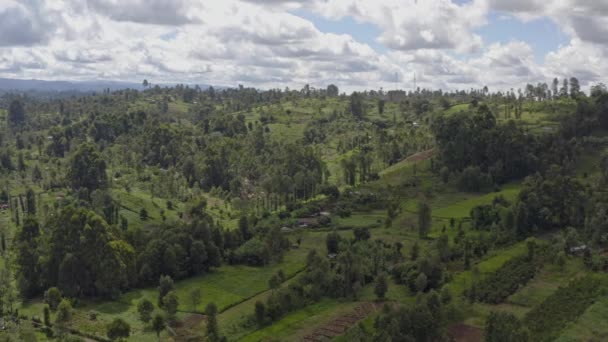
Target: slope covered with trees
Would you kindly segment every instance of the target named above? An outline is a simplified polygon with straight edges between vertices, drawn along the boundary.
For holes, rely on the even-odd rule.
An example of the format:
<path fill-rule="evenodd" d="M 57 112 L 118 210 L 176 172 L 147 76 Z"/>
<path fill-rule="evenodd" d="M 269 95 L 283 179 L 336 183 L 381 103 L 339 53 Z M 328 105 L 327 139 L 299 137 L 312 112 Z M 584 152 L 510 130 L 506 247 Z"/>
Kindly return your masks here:
<path fill-rule="evenodd" d="M 302 318 L 304 310 L 324 310 L 318 317 L 335 318 L 347 303 L 379 301 L 388 303 L 359 326 L 351 324 L 339 332 L 363 340 L 437 340 L 454 334 L 453 327 L 468 318 L 487 330 L 487 337 L 519 336 L 523 339 L 557 337 L 562 329 L 544 320 L 545 313 L 565 322 L 579 318 L 595 298 L 588 297 L 572 315 L 555 314 L 552 302 L 561 301 L 562 291 L 543 297 L 539 306 L 505 314 L 490 314 L 497 304 L 534 291 L 537 278 L 581 262 L 585 273 L 599 273 L 608 266 L 603 252 L 608 248 L 606 140 L 608 92 L 603 85 L 594 86 L 587 96 L 571 78 L 564 91 L 551 91 L 549 85 L 528 85 L 523 91 L 491 92 L 487 89 L 464 91 L 368 91 L 342 95 L 334 84 L 320 90 L 307 86 L 300 90 L 203 89 L 181 85 L 169 88 L 147 85 L 145 91 L 123 90 L 83 96 L 39 98 L 25 94 L 0 96 L 0 232 L 3 261 L 0 276 L 0 312 L 14 327 L 15 334 L 29 326 L 48 338 L 82 337 L 139 340 L 180 336 L 230 340 L 311 333 L 308 326 L 319 328 L 319 323 Z M 302 320 L 302 327 L 295 331 L 293 320 Z"/>

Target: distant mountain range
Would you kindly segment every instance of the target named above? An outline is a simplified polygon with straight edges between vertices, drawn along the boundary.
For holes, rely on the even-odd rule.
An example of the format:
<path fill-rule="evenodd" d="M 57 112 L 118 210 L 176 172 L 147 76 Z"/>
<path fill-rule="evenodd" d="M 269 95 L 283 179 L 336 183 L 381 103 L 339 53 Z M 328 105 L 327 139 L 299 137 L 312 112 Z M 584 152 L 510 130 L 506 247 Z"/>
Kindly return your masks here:
<path fill-rule="evenodd" d="M 14 79 L 0 78 L 0 92 L 17 91 L 59 92 L 73 91 L 80 92 L 88 92 L 101 91 L 109 88 L 111 91 L 129 88 L 141 90 L 143 89 L 142 83 L 135 83 L 116 81 L 49 81 L 32 79 L 28 80 L 20 79 Z M 210 85 L 199 85 L 202 89 L 206 89 Z M 167 86 L 171 84 L 158 84 L 161 86 Z"/>

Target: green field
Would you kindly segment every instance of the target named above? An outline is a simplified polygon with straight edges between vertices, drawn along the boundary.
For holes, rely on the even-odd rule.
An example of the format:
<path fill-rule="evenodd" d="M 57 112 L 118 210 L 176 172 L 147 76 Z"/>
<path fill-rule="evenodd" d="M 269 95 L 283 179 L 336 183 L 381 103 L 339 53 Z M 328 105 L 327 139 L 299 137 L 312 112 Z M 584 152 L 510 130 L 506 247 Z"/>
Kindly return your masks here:
<path fill-rule="evenodd" d="M 241 341 L 246 341 L 251 342 L 276 340 L 283 341 L 301 339 L 307 334 L 313 331 L 315 326 L 324 324 L 343 313 L 347 313 L 353 310 L 358 304 L 357 302 L 350 302 L 344 303 L 331 299 L 325 299 L 321 301 L 289 314 L 284 317 L 279 321 L 268 327 L 264 328 L 244 337 Z"/>
<path fill-rule="evenodd" d="M 604 296 L 598 300 L 585 311 L 583 315 L 578 318 L 575 322 L 569 324 L 555 342 L 568 342 L 583 341 L 587 342 L 596 341 L 603 341 L 608 340 L 608 317 L 608 299 Z"/>

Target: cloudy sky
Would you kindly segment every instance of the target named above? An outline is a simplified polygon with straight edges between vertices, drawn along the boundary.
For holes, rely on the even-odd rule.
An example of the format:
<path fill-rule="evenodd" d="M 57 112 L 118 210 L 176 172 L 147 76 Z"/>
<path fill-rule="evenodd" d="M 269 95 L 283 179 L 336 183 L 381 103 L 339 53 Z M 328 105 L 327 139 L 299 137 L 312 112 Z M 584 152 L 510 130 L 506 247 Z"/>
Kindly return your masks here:
<path fill-rule="evenodd" d="M 233 86 L 240 84 L 262 88 L 301 87 L 307 83 L 320 88 L 334 82 L 343 90 L 369 88 L 412 88 L 415 74 L 419 86 L 446 89 L 471 89 L 487 85 L 492 89 L 519 88 L 530 82 L 549 81 L 555 77 L 577 76 L 585 86 L 608 80 L 608 0 L 0 0 L 0 77 L 57 80 L 119 80 L 139 82 L 145 78 L 154 83 L 185 83 Z"/>

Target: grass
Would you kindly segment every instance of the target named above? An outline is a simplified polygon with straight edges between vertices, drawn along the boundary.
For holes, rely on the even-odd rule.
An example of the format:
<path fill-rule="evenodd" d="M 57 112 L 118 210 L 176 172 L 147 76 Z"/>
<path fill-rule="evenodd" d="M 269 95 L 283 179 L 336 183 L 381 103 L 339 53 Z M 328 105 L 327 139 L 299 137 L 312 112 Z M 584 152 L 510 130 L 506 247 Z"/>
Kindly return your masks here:
<path fill-rule="evenodd" d="M 295 275 L 304 267 L 307 254 L 310 249 L 318 246 L 320 237 L 303 235 L 302 246 L 298 249 L 293 249 L 287 252 L 281 262 L 262 267 L 252 267 L 241 265 L 225 265 L 208 274 L 179 281 L 175 285 L 180 304 L 178 318 L 182 319 L 186 317 L 190 311 L 202 312 L 208 303 L 215 302 L 221 312 L 225 310 L 230 312 L 239 319 L 243 314 L 252 312 L 251 307 L 236 305 L 258 295 L 263 295 L 268 288 L 268 279 L 280 269 L 289 277 Z M 133 330 L 133 335 L 128 341 L 149 341 L 156 338 L 154 333 L 146 329 L 138 319 L 137 308 L 137 303 L 144 298 L 149 300 L 156 305 L 158 293 L 155 287 L 133 290 L 123 294 L 117 301 L 80 301 L 75 308 L 73 326 L 82 331 L 95 334 L 101 336 L 105 336 L 105 326 L 115 318 L 122 318 L 130 324 Z M 30 316 L 35 315 L 42 318 L 44 303 L 40 299 L 21 304 L 20 312 Z M 202 303 L 195 308 L 190 305 L 189 294 L 194 288 L 200 288 L 203 294 Z M 99 317 L 95 320 L 89 320 L 89 312 L 97 312 Z M 222 325 L 231 323 L 230 321 L 220 318 Z M 235 305 L 232 309 L 226 310 Z"/>
<path fill-rule="evenodd" d="M 605 323 L 608 321 L 608 297 L 603 297 L 590 306 L 578 320 L 568 325 L 559 338 L 557 338 L 555 342 L 595 341 L 604 341 L 608 340 L 608 324 Z"/>
<path fill-rule="evenodd" d="M 273 124 L 268 124 L 268 126 L 272 135 L 280 140 L 284 140 L 295 141 L 301 139 L 303 136 L 304 129 L 306 125 L 302 123 L 291 123 L 287 124 L 277 123 L 271 123 Z"/>
<path fill-rule="evenodd" d="M 490 251 L 489 256 L 472 267 L 478 269 L 479 274 L 482 278 L 484 274 L 488 274 L 493 272 L 500 268 L 505 263 L 514 257 L 524 254 L 527 249 L 525 240 L 506 248 Z M 446 285 L 453 295 L 460 296 L 472 283 L 475 276 L 473 270 L 467 270 L 456 275 L 450 283 Z"/>
<path fill-rule="evenodd" d="M 563 270 L 561 270 L 555 265 L 545 265 L 541 272 L 525 286 L 512 295 L 507 300 L 508 303 L 524 307 L 531 308 L 541 303 L 561 286 L 565 286 L 574 278 L 583 275 L 583 271 L 584 267 L 580 259 L 572 259 L 568 261 Z"/>
<path fill-rule="evenodd" d="M 241 341 L 256 341 L 299 340 L 309 333 L 313 331 L 315 327 L 319 326 L 328 322 L 344 313 L 352 311 L 359 303 L 355 302 L 342 303 L 334 299 L 323 299 L 323 300 L 291 313 L 271 325 L 244 337 Z"/>
<path fill-rule="evenodd" d="M 335 224 L 340 228 L 350 228 L 367 227 L 369 228 L 379 226 L 383 224 L 386 216 L 386 212 L 382 211 L 373 211 L 371 212 L 361 212 L 353 213 L 351 216 L 343 218 L 337 217 L 334 218 Z"/>
<path fill-rule="evenodd" d="M 576 321 L 599 299 L 605 296 L 607 280 L 606 274 L 589 273 L 584 278 L 574 279 L 565 287 L 561 287 L 548 297 L 540 304 L 534 307 L 526 316 L 524 321 L 529 329 L 534 340 L 552 341 L 561 335 L 564 327 Z"/>
<path fill-rule="evenodd" d="M 459 219 L 460 218 L 468 218 L 471 210 L 475 207 L 481 205 L 490 204 L 497 196 L 503 196 L 506 200 L 511 202 L 515 201 L 520 190 L 520 186 L 517 184 L 510 184 L 503 187 L 502 191 L 479 195 L 474 194 L 472 195 L 468 195 L 466 199 L 454 203 L 454 204 L 446 206 L 433 210 L 432 215 L 438 217 Z"/>

